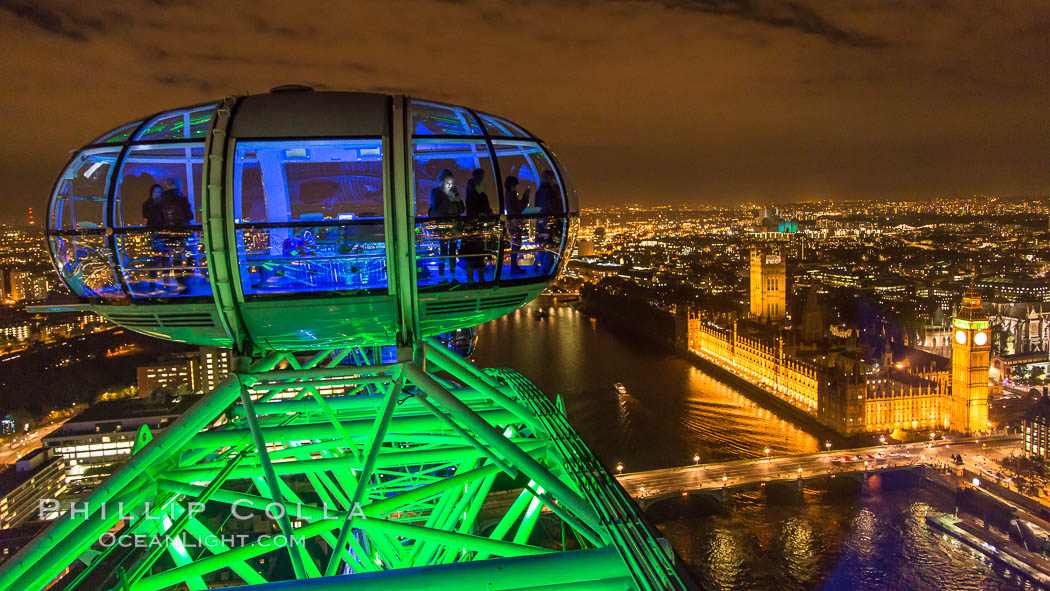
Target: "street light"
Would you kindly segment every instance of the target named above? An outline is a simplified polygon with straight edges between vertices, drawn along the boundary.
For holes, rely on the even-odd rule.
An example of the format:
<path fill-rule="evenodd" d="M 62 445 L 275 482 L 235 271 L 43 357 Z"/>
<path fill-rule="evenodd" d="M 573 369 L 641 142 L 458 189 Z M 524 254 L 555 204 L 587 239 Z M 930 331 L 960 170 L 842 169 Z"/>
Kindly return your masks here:
<path fill-rule="evenodd" d="M 765 448 L 764 452 L 767 459 L 767 464 L 770 460 L 770 453 L 771 451 L 769 447 Z"/>
<path fill-rule="evenodd" d="M 695 454 L 693 460 L 694 458 L 694 463 L 695 465 L 699 463 L 700 457 L 698 454 Z"/>
<path fill-rule="evenodd" d="M 829 453 L 832 446 L 831 442 L 829 441 L 828 440 L 825 444 L 826 449 Z"/>
<path fill-rule="evenodd" d="M 722 476 L 723 487 L 727 486 L 728 477 L 725 475 Z"/>
<path fill-rule="evenodd" d="M 622 474 L 624 467 L 622 463 L 618 463 L 616 467 L 618 474 Z"/>
<path fill-rule="evenodd" d="M 881 444 L 885 444 L 886 443 L 886 439 L 885 436 L 880 436 L 879 440 Z"/>

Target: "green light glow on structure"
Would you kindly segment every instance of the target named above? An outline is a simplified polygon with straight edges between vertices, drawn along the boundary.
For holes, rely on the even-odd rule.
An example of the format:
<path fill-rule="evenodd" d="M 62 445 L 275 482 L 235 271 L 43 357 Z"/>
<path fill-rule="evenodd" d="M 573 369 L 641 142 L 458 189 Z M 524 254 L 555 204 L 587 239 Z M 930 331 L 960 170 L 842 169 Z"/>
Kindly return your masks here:
<path fill-rule="evenodd" d="M 969 321 L 957 318 L 953 320 L 953 325 L 957 328 L 974 331 L 983 330 L 990 327 L 990 322 L 986 320 Z"/>
<path fill-rule="evenodd" d="M 65 589 L 118 589 L 156 591 L 183 584 L 194 590 L 231 584 L 219 572 L 231 573 L 246 586 L 294 577 L 270 589 L 428 589 L 687 589 L 671 560 L 626 493 L 602 467 L 572 429 L 561 410 L 519 374 L 505 370 L 483 372 L 430 339 L 420 343 L 415 360 L 372 366 L 337 366 L 339 360 L 362 352 L 331 349 L 302 354 L 272 353 L 222 383 L 144 447 L 87 498 L 77 515 L 66 514 L 0 567 L 0 589 L 41 589 L 72 564 Z M 280 531 L 305 543 L 274 547 L 260 538 L 232 545 L 226 536 L 245 530 L 229 517 L 235 510 L 255 516 L 255 531 Z M 118 522 L 117 502 L 124 502 L 126 521 L 113 540 L 163 539 L 166 543 L 139 548 L 117 544 L 99 549 L 99 543 Z M 338 383 L 346 392 L 320 395 Z M 285 509 L 278 517 L 264 514 L 266 508 Z M 563 536 L 547 537 L 542 532 L 562 530 Z M 274 559 L 290 567 L 274 571 Z M 493 499 L 514 499 L 509 507 Z"/>
<path fill-rule="evenodd" d="M 154 437 L 143 431 L 129 460 L 78 504 L 0 566 L 0 590 L 38 591 L 57 580 L 65 591 L 104 589 L 126 591 L 266 585 L 266 590 L 514 589 L 666 591 L 689 588 L 657 532 L 569 425 L 563 410 L 516 371 L 478 369 L 428 336 L 494 319 L 534 298 L 559 271 L 527 283 L 431 291 L 421 305 L 412 174 L 413 139 L 408 97 L 398 95 L 386 103 L 390 118 L 382 214 L 389 288 L 384 294 L 327 293 L 324 298 L 255 306 L 241 294 L 236 226 L 232 212 L 232 119 L 238 99 L 230 96 L 219 104 L 207 132 L 201 174 L 203 243 L 213 302 L 111 305 L 95 302 L 77 305 L 110 317 L 129 312 L 207 315 L 212 321 L 167 327 L 133 324 L 133 329 L 170 340 L 229 347 L 238 353 L 235 372 Z M 162 117 L 141 134 L 177 135 L 208 118 L 183 108 L 184 118 Z M 562 240 L 551 254 L 571 252 L 578 216 L 565 211 Z M 380 344 L 396 347 L 396 362 L 375 366 Z M 303 113 L 270 113 L 300 121 Z M 138 546 L 139 538 L 162 541 Z"/>

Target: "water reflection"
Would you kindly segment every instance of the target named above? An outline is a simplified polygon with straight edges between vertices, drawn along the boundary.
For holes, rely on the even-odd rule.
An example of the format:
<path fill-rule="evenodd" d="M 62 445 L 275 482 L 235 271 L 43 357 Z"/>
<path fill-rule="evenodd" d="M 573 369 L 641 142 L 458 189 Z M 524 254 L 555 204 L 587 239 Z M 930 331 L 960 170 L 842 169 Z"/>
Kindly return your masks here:
<path fill-rule="evenodd" d="M 517 369 L 550 395 L 562 395 L 572 424 L 610 469 L 619 460 L 630 471 L 692 463 L 695 454 L 707 462 L 762 456 L 768 446 L 773 454 L 815 452 L 818 440 L 796 426 L 773 415 L 736 390 L 712 378 L 677 356 L 654 352 L 653 348 L 612 334 L 590 318 L 569 307 L 549 308 L 550 318 L 535 317 L 536 303 L 480 326 L 478 346 L 472 360 L 484 367 L 509 367 Z M 613 385 L 619 381 L 627 386 L 628 396 L 620 396 Z"/>
<path fill-rule="evenodd" d="M 712 500 L 689 502 L 664 513 L 672 516 L 657 524 L 705 589 L 736 590 L 962 590 L 1028 589 L 1032 586 L 965 547 L 928 531 L 924 519 L 929 510 L 952 511 L 952 501 L 915 488 L 897 488 L 874 477 L 868 495 L 846 485 L 829 491 L 805 489 L 802 493 L 758 489 L 733 495 L 724 506 Z M 549 395 L 562 395 L 572 424 L 610 469 L 620 460 L 628 471 L 692 463 L 695 453 L 708 462 L 763 456 L 767 446 L 773 454 L 813 452 L 819 442 L 799 427 L 772 414 L 732 388 L 708 376 L 685 361 L 616 335 L 570 308 L 550 308 L 550 318 L 535 318 L 534 304 L 479 327 L 479 343 L 473 359 L 481 367 L 511 367 L 523 373 Z M 630 395 L 621 397 L 613 385 L 621 381 Z"/>

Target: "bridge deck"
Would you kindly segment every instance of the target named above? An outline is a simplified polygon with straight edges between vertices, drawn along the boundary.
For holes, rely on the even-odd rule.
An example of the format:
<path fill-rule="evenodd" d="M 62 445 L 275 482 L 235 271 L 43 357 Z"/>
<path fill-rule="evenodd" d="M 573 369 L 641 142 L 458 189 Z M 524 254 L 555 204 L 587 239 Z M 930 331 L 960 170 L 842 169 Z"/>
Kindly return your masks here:
<path fill-rule="evenodd" d="M 717 464 L 700 464 L 621 474 L 617 478 L 626 491 L 634 498 L 651 501 L 687 492 L 752 486 L 765 482 L 781 482 L 822 478 L 832 475 L 856 476 L 862 474 L 914 468 L 930 463 L 942 464 L 950 461 L 950 456 L 956 453 L 978 458 L 982 452 L 992 454 L 996 448 L 988 449 L 987 444 L 997 445 L 1015 443 L 1018 438 L 997 438 L 982 444 L 979 440 L 940 441 L 935 444 L 914 444 L 889 447 L 874 447 L 790 456 L 762 457 Z M 858 460 L 842 461 L 842 456 L 869 456 Z"/>

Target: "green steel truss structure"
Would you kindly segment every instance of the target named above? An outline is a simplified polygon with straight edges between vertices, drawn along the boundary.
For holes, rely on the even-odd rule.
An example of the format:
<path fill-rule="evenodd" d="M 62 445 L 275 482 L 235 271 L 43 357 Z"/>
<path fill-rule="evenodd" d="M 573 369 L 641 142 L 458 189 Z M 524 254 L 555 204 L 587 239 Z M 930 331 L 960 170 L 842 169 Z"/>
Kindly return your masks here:
<path fill-rule="evenodd" d="M 361 349 L 329 349 L 305 353 L 273 352 L 243 366 L 153 439 L 144 431 L 129 462 L 0 567 L 0 590 L 36 590 L 46 588 L 152 591 L 175 588 L 191 590 L 246 585 L 253 589 L 464 589 L 657 590 L 693 588 L 674 564 L 673 553 L 567 422 L 563 409 L 515 371 L 481 370 L 428 339 L 400 352 L 406 360 L 386 365 L 368 365 Z M 360 365 L 340 364 L 353 355 Z"/>

